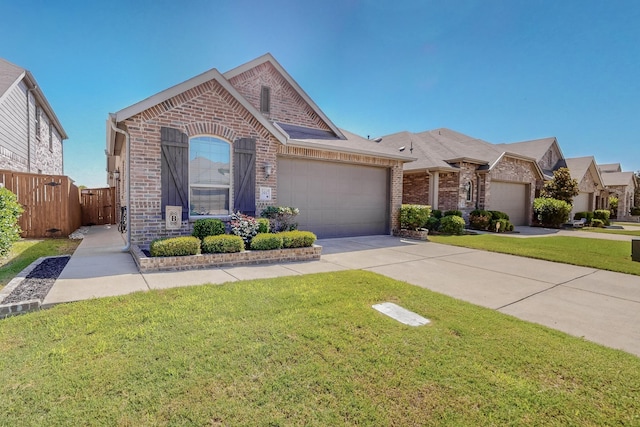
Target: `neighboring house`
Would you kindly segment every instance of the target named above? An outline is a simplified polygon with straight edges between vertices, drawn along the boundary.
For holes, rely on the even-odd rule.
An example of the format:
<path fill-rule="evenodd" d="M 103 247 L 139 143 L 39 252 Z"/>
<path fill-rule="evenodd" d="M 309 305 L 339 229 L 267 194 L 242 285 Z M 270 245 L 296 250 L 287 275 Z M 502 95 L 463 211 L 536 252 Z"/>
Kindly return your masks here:
<path fill-rule="evenodd" d="M 63 140 L 68 138 L 54 112 L 34 78 L 29 71 L 0 58 L 0 168 L 20 172 L 24 172 L 60 175 L 64 174 L 63 161 Z"/>
<path fill-rule="evenodd" d="M 635 202 L 634 198 L 637 181 L 633 172 L 623 172 L 619 163 L 609 164 L 598 165 L 599 170 L 605 187 L 611 195 L 618 198 L 617 219 L 630 219 L 630 211 Z"/>
<path fill-rule="evenodd" d="M 579 190 L 579 194 L 574 197 L 571 218 L 578 212 L 593 211 L 597 209 L 608 209 L 608 192 L 605 188 L 594 157 L 589 155 L 588 157 L 570 158 L 565 159 L 566 165 L 570 172 L 572 178 L 578 182 Z"/>
<path fill-rule="evenodd" d="M 438 210 L 461 210 L 466 219 L 473 209 L 499 210 L 508 214 L 514 225 L 530 225 L 533 199 L 537 188 L 544 178 L 542 171 L 534 159 L 528 156 L 504 150 L 494 144 L 447 129 L 438 129 L 419 133 L 401 132 L 383 137 L 380 145 L 385 145 L 417 157 L 417 161 L 404 164 L 403 189 L 403 203 L 427 204 Z"/>
<path fill-rule="evenodd" d="M 130 243 L 144 246 L 157 237 L 189 234 L 194 220 L 210 217 L 226 219 L 235 211 L 257 216 L 267 205 L 299 207 L 298 228 L 315 232 L 319 238 L 389 233 L 398 226 L 398 214 L 402 199 L 402 167 L 411 157 L 338 128 L 270 54 L 266 54 L 224 74 L 213 69 L 110 115 L 107 122 L 107 170 L 111 173 L 118 171 L 119 202 L 128 208 Z M 165 215 L 167 206 L 181 206 L 182 220 L 177 230 L 167 229 Z"/>
<path fill-rule="evenodd" d="M 565 158 L 555 137 L 549 137 L 540 139 L 511 143 L 496 144 L 496 148 L 516 153 L 535 159 L 544 174 L 544 180 L 548 180 L 553 178 L 553 172 L 559 168 L 566 167 Z M 536 196 L 539 196 L 539 192 L 542 188 L 543 182 L 540 182 Z"/>

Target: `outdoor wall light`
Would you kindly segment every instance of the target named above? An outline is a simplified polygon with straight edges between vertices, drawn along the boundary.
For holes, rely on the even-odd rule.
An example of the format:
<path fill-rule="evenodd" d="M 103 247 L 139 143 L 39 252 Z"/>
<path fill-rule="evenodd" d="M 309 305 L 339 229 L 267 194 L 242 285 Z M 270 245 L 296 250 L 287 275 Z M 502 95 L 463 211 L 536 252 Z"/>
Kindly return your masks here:
<path fill-rule="evenodd" d="M 268 177 L 272 174 L 273 166 L 271 163 L 265 163 L 264 168 L 266 178 L 270 178 Z"/>

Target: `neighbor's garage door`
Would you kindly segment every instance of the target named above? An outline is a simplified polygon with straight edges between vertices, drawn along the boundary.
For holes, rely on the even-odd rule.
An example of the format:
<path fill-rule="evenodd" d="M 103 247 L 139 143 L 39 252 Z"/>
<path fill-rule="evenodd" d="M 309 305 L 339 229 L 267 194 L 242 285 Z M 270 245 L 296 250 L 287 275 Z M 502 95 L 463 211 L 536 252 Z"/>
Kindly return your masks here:
<path fill-rule="evenodd" d="M 526 225 L 529 223 L 528 206 L 528 185 L 519 183 L 501 182 L 492 181 L 490 189 L 490 202 L 491 210 L 496 210 L 504 212 L 508 214 L 510 218 L 510 222 L 515 225 Z"/>
<path fill-rule="evenodd" d="M 572 213 L 581 212 L 591 211 L 590 205 L 590 201 L 593 193 L 579 193 L 573 200 L 573 204 Z"/>
<path fill-rule="evenodd" d="M 389 198 L 388 169 L 382 168 L 300 159 L 278 159 L 278 205 L 298 207 L 300 212 L 297 218 L 299 229 L 312 231 L 320 238 L 383 234 L 389 234 Z"/>

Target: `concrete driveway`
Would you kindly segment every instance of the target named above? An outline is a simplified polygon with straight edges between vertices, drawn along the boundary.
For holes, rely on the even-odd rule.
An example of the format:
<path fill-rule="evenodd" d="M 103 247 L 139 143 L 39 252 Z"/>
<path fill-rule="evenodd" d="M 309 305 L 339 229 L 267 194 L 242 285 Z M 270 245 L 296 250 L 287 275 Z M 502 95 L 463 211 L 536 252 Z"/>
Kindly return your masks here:
<path fill-rule="evenodd" d="M 318 244 L 324 247 L 319 261 L 151 273 L 140 274 L 130 254 L 122 252 L 123 242 L 115 227 L 95 226 L 90 229 L 44 301 L 45 306 L 86 299 L 181 286 L 296 275 L 354 269 L 364 269 L 527 320 L 640 356 L 640 276 L 629 275 L 433 243 L 404 240 L 388 236 L 374 236 L 318 240 Z"/>

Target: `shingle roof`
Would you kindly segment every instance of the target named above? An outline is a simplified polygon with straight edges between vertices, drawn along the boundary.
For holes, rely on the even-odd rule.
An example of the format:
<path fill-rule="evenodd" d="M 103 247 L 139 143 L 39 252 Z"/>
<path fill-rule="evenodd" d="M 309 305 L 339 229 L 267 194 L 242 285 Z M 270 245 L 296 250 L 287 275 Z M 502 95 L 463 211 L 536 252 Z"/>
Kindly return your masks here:
<path fill-rule="evenodd" d="M 601 174 L 603 182 L 605 186 L 619 186 L 634 185 L 634 176 L 633 172 L 609 172 Z"/>
<path fill-rule="evenodd" d="M 506 151 L 518 153 L 536 159 L 537 161 L 541 160 L 544 155 L 556 141 L 556 137 L 547 137 L 547 138 L 511 143 L 496 144 L 497 147 L 500 147 Z"/>
<path fill-rule="evenodd" d="M 0 58 L 0 98 L 26 71 L 26 70 L 10 62 Z"/>
<path fill-rule="evenodd" d="M 570 172 L 572 178 L 575 179 L 580 183 L 590 169 L 591 169 L 596 176 L 593 177 L 597 184 L 603 185 L 602 179 L 599 173 L 593 156 L 585 156 L 587 157 L 569 158 L 565 159 L 565 162 Z"/>
<path fill-rule="evenodd" d="M 597 166 L 601 173 L 620 172 L 622 171 L 620 163 L 614 163 L 610 164 L 605 164 L 597 165 Z"/>

